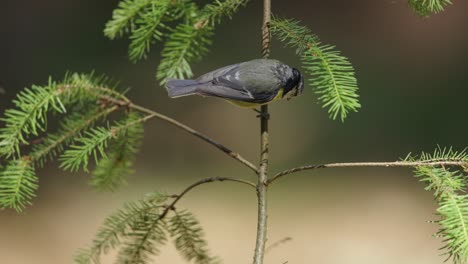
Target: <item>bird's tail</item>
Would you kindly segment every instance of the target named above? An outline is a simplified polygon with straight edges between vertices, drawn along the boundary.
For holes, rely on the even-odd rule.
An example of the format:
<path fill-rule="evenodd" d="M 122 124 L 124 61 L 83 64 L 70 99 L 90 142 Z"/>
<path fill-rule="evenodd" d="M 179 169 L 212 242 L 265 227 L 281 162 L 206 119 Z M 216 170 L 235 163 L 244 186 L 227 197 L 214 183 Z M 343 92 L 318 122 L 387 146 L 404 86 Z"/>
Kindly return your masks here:
<path fill-rule="evenodd" d="M 166 83 L 166 88 L 168 92 L 169 97 L 174 98 L 191 95 L 196 93 L 197 89 L 197 87 L 201 84 L 195 80 L 187 80 L 169 79 Z"/>

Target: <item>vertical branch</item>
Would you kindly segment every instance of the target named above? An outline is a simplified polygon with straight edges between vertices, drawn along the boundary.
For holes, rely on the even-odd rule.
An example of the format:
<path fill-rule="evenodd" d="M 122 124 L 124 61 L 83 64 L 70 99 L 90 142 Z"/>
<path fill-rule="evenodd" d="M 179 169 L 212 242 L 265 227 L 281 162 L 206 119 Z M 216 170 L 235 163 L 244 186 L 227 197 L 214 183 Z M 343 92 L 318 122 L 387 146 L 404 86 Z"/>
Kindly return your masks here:
<path fill-rule="evenodd" d="M 267 184 L 268 178 L 267 174 L 268 164 L 269 144 L 268 121 L 269 118 L 268 105 L 261 105 L 260 123 L 261 133 L 260 162 L 257 187 L 258 209 L 257 235 L 256 240 L 256 245 L 253 263 L 256 264 L 262 264 L 265 252 L 265 246 L 267 238 Z M 270 54 L 270 50 L 271 34 L 270 30 L 271 10 L 271 0 L 264 0 L 262 31 L 262 58 L 268 58 Z"/>
<path fill-rule="evenodd" d="M 262 57 L 264 58 L 268 58 L 270 54 L 271 33 L 270 29 L 271 15 L 271 0 L 264 0 L 263 13 L 262 35 Z"/>

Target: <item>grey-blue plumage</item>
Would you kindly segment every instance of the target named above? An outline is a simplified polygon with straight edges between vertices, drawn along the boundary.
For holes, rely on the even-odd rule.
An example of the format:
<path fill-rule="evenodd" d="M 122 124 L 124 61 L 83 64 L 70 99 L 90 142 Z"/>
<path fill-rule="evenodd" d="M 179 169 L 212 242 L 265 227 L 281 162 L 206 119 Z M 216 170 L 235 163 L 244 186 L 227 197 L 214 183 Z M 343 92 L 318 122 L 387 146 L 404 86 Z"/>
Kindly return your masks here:
<path fill-rule="evenodd" d="M 287 95 L 287 98 L 298 95 L 303 89 L 303 78 L 298 70 L 282 63 L 276 60 L 266 59 L 257 59 L 246 62 L 230 65 L 205 74 L 194 80 L 183 80 L 171 79 L 166 82 L 166 87 L 168 91 L 169 97 L 173 98 L 195 94 L 199 95 L 217 97 L 237 101 L 252 103 L 267 103 L 277 96 L 278 92 L 283 88 L 282 95 L 283 97 Z"/>
<path fill-rule="evenodd" d="M 198 81 L 194 80 L 185 80 L 171 79 L 167 81 L 166 86 L 168 93 L 169 97 L 174 98 L 195 94 L 196 94 L 197 87 L 200 83 Z"/>

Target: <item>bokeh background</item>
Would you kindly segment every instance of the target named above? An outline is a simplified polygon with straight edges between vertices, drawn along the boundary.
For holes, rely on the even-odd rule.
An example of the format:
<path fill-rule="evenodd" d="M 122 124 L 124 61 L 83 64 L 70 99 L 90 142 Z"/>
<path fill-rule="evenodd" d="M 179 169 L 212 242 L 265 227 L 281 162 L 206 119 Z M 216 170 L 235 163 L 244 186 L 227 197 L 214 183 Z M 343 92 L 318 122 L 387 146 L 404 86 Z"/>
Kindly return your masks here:
<path fill-rule="evenodd" d="M 301 20 L 326 43 L 335 44 L 354 64 L 359 81 L 362 109 L 342 123 L 329 120 L 309 86 L 303 96 L 291 101 L 271 105 L 271 172 L 302 164 L 348 161 L 393 161 L 411 152 L 432 151 L 438 144 L 462 149 L 467 146 L 468 48 L 468 2 L 457 0 L 444 12 L 427 19 L 418 18 L 403 0 L 355 0 L 351 1 L 273 0 L 273 11 L 279 15 Z M 303 172 L 277 182 L 269 191 L 269 244 L 289 236 L 292 240 L 269 252 L 265 263 L 382 263 L 419 264 L 442 263 L 445 257 L 439 256 L 440 240 L 431 236 L 438 228 L 426 221 L 436 219 L 432 196 L 407 169 L 364 169 L 355 168 Z M 155 47 L 147 60 L 136 64 L 130 63 L 126 55 L 128 40 L 110 41 L 102 35 L 103 28 L 118 0 L 42 0 L 2 0 L 0 11 L 0 85 L 7 92 L 0 95 L 0 110 L 10 107 L 15 94 L 24 87 L 46 83 L 49 75 L 61 79 L 66 71 L 103 73 L 121 81 L 122 86 L 131 88 L 129 95 L 135 102 L 174 117 L 226 144 L 254 161 L 258 161 L 259 131 L 258 120 L 252 111 L 237 108 L 220 100 L 191 97 L 170 100 L 154 78 L 160 47 Z M 128 184 L 113 193 L 100 193 L 87 186 L 88 175 L 61 172 L 54 163 L 39 171 L 40 189 L 34 205 L 21 214 L 6 210 L 0 212 L 0 262 L 12 264 L 47 263 L 69 263 L 77 249 L 89 243 L 104 218 L 127 201 L 135 200 L 154 190 L 175 194 L 188 184 L 203 177 L 218 176 L 253 178 L 249 171 L 214 148 L 164 123 L 155 120 L 147 123 L 144 142 L 136 163 L 136 173 L 128 178 Z M 201 221 L 213 252 L 223 258 L 225 263 L 250 263 L 253 251 L 256 222 L 255 193 L 245 187 L 230 183 L 215 183 L 203 186 L 186 196 L 179 206 L 191 209 Z M 252 0 L 247 7 L 217 28 L 212 51 L 204 61 L 195 65 L 195 73 L 200 74 L 223 65 L 260 57 L 261 0 Z M 273 42 L 272 56 L 292 65 L 300 65 L 293 51 L 282 47 L 281 43 Z M 169 243 L 155 263 L 184 263 Z"/>

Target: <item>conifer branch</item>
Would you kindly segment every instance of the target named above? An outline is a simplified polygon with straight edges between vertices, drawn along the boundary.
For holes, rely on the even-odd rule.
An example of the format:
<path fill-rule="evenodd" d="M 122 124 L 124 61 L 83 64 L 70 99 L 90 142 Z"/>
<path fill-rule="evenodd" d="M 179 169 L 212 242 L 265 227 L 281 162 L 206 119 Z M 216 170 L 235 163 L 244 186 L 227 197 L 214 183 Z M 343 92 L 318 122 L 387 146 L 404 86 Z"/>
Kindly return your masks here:
<path fill-rule="evenodd" d="M 76 138 L 76 143 L 70 146 L 70 148 L 63 153 L 60 158 L 62 162 L 60 167 L 66 170 L 75 171 L 82 167 L 84 171 L 88 171 L 87 167 L 90 157 L 94 157 L 95 162 L 99 164 L 99 156 L 107 158 L 107 155 L 105 150 L 108 146 L 110 141 L 117 138 L 123 134 L 127 134 L 128 129 L 140 124 L 152 118 L 152 114 L 138 119 L 134 116 L 128 116 L 128 118 L 122 122 L 117 122 L 111 127 L 97 127 L 85 132 L 83 136 Z"/>
<path fill-rule="evenodd" d="M 260 109 L 260 155 L 259 170 L 256 187 L 257 189 L 257 223 L 256 240 L 253 260 L 253 264 L 262 264 L 264 259 L 266 243 L 267 241 L 267 193 L 268 187 L 267 183 L 268 179 L 269 151 L 269 120 L 270 116 L 268 108 L 268 105 L 262 105 Z M 271 0 L 263 0 L 263 18 L 261 32 L 262 39 L 261 52 L 263 58 L 268 59 L 271 51 L 271 33 L 270 29 L 271 17 Z"/>
<path fill-rule="evenodd" d="M 130 44 L 128 50 L 130 60 L 134 62 L 146 57 L 154 43 L 163 41 L 163 37 L 166 37 L 162 54 L 162 59 L 155 76 L 162 84 L 169 78 L 186 78 L 194 76 L 190 64 L 199 60 L 208 53 L 208 47 L 211 43 L 211 38 L 215 24 L 220 22 L 223 17 L 231 17 L 241 6 L 245 6 L 248 0 L 227 0 L 223 1 L 215 0 L 215 4 L 207 4 L 201 11 L 196 4 L 191 1 L 185 0 L 121 0 L 113 13 L 112 18 L 106 25 L 104 32 L 107 37 L 114 39 L 125 34 L 129 34 Z M 165 23 L 182 20 L 173 29 Z"/>
<path fill-rule="evenodd" d="M 123 248 L 119 252 L 118 258 L 116 263 L 121 264 L 149 264 L 151 260 L 151 256 L 159 254 L 158 246 L 163 245 L 166 241 L 166 235 L 163 228 L 165 224 L 157 216 L 157 214 L 151 214 L 147 215 L 141 215 L 137 222 L 131 227 L 131 235 L 126 235 L 127 241 Z"/>
<path fill-rule="evenodd" d="M 156 1 L 152 1 L 150 5 L 140 9 L 139 17 L 135 21 L 135 28 L 130 34 L 129 57 L 131 61 L 136 62 L 147 56 L 153 42 L 162 40 L 163 32 L 160 30 L 165 27 L 161 23 L 170 6 L 170 0 L 160 0 Z"/>
<path fill-rule="evenodd" d="M 162 213 L 160 218 L 164 218 L 170 210 L 173 210 L 176 203 L 184 196 L 190 191 L 196 187 L 207 183 L 218 182 L 229 181 L 236 182 L 248 185 L 254 188 L 256 188 L 255 184 L 249 181 L 236 178 L 222 177 L 210 177 L 212 178 L 208 178 L 202 179 L 192 184 L 184 189 L 180 194 L 173 196 L 175 198 L 170 204 L 166 206 L 166 208 Z"/>
<path fill-rule="evenodd" d="M 100 98 L 113 104 L 130 108 L 140 112 L 148 114 L 147 118 L 156 118 L 166 122 L 179 128 L 198 138 L 199 138 L 207 143 L 212 145 L 231 157 L 236 160 L 243 164 L 249 168 L 256 173 L 258 173 L 257 167 L 237 153 L 228 148 L 220 143 L 217 142 L 207 136 L 180 122 L 167 116 L 144 107 L 128 102 L 120 100 L 107 96 L 101 96 Z"/>
<path fill-rule="evenodd" d="M 468 156 L 466 149 L 459 152 L 452 149 L 443 149 L 439 147 L 432 153 L 426 153 L 424 152 L 417 156 L 408 155 L 404 160 L 392 162 L 365 162 L 343 163 L 335 163 L 315 165 L 310 165 L 289 169 L 276 174 L 267 183 L 268 185 L 282 177 L 301 171 L 326 168 L 374 167 L 408 167 L 415 168 L 416 172 L 415 175 L 427 184 L 426 190 L 432 190 L 440 208 L 437 211 L 441 218 L 438 222 L 441 227 L 437 235 L 441 237 L 446 244 L 442 249 L 446 250 L 446 254 L 449 258 L 453 258 L 455 263 L 463 263 L 468 260 L 468 195 L 460 195 L 459 192 L 465 193 L 466 183 L 466 176 L 461 171 L 467 171 L 468 165 Z M 451 171 L 447 167 L 455 168 Z"/>
<path fill-rule="evenodd" d="M 185 210 L 179 211 L 174 209 L 174 215 L 168 220 L 168 231 L 170 232 L 171 236 L 175 238 L 175 244 L 176 248 L 183 256 L 189 262 L 193 260 L 194 263 L 201 264 L 211 264 L 220 263 L 219 259 L 211 256 L 207 247 L 207 243 L 203 237 L 204 235 L 199 223 L 192 213 Z"/>
<path fill-rule="evenodd" d="M 97 233 L 91 246 L 87 248 L 80 250 L 75 258 L 75 263 L 82 264 L 100 263 L 100 259 L 101 255 L 106 254 L 111 250 L 123 245 L 123 247 L 119 254 L 119 258 L 117 263 L 146 263 L 151 255 L 156 255 L 157 253 L 155 246 L 165 242 L 165 235 L 161 232 L 164 224 L 159 217 L 159 213 L 168 197 L 155 193 L 146 199 L 133 203 L 128 203 L 121 209 L 107 218 Z"/>
<path fill-rule="evenodd" d="M 176 246 L 187 259 L 192 259 L 201 264 L 216 263 L 217 259 L 209 256 L 197 221 L 191 214 L 185 211 L 181 213 L 175 210 L 176 203 L 189 192 L 196 187 L 207 183 L 229 181 L 241 183 L 255 188 L 255 184 L 246 180 L 224 177 L 212 177 L 197 181 L 183 190 L 180 194 L 169 196 L 155 193 L 136 203 L 128 203 L 122 209 L 108 217 L 97 233 L 91 246 L 79 251 L 75 259 L 76 264 L 99 264 L 101 255 L 121 246 L 117 263 L 148 263 L 150 257 L 158 254 L 158 246 L 167 241 L 164 230 L 168 230 L 176 239 Z M 165 220 L 170 211 L 175 212 L 175 216 L 170 218 L 168 225 Z M 170 203 L 165 204 L 168 198 L 175 198 Z"/>
<path fill-rule="evenodd" d="M 158 67 L 156 77 L 163 85 L 167 79 L 174 78 L 183 79 L 192 77 L 193 73 L 190 64 L 198 61 L 208 53 L 208 48 L 212 43 L 211 39 L 215 24 L 220 22 L 222 17 L 226 16 L 230 18 L 237 11 L 240 6 L 246 5 L 249 0 L 227 0 L 223 2 L 216 0 L 214 4 L 208 4 L 200 11 L 190 19 L 187 19 L 186 23 L 181 23 L 170 33 L 162 51 L 162 60 Z M 189 9 L 191 13 L 196 13 L 193 8 Z"/>
<path fill-rule="evenodd" d="M 47 113 L 52 112 L 65 113 L 66 111 L 58 95 L 61 93 L 56 84 L 50 78 L 48 85 L 44 87 L 34 86 L 30 89 L 26 88 L 25 90 L 18 94 L 17 99 L 13 101 L 16 108 L 6 110 L 3 118 L 0 120 L 5 122 L 5 127 L 0 129 L 0 155 L 9 158 L 14 156 L 21 157 L 19 144 L 28 144 L 26 137 L 29 135 L 39 136 L 39 132 L 43 132 L 47 123 Z"/>
<path fill-rule="evenodd" d="M 319 164 L 311 165 L 307 165 L 289 169 L 282 171 L 274 175 L 267 183 L 270 184 L 282 177 L 299 172 L 308 170 L 312 170 L 330 168 L 341 168 L 364 167 L 406 167 L 431 166 L 456 166 L 461 167 L 468 166 L 468 160 L 452 161 L 454 160 L 442 160 L 438 161 L 405 161 L 383 162 L 360 162 L 338 163 Z"/>
<path fill-rule="evenodd" d="M 62 152 L 66 143 L 67 145 L 75 140 L 75 137 L 79 135 L 81 131 L 87 128 L 100 119 L 119 109 L 119 106 L 114 106 L 103 110 L 90 111 L 90 114 L 83 116 L 81 113 L 73 114 L 61 122 L 61 129 L 56 133 L 49 133 L 46 138 L 43 139 L 41 143 L 34 146 L 32 153 L 28 155 L 36 164 L 42 167 L 47 159 L 53 159 L 57 154 Z"/>
<path fill-rule="evenodd" d="M 115 9 L 111 20 L 107 22 L 104 30 L 104 34 L 111 39 L 124 35 L 126 33 L 130 34 L 129 39 L 131 40 L 128 51 L 130 60 L 134 62 L 146 57 L 154 41 L 160 41 L 164 33 L 160 30 L 166 27 L 162 22 L 167 14 L 171 5 L 171 0 L 121 0 L 118 5 L 118 8 Z"/>
<path fill-rule="evenodd" d="M 168 78 L 176 78 L 183 79 L 192 77 L 193 75 L 190 64 L 199 60 L 208 53 L 208 48 L 211 44 L 211 37 L 213 34 L 213 27 L 208 27 L 198 28 L 189 24 L 179 24 L 171 33 L 168 38 L 161 53 L 162 55 L 162 60 L 158 67 L 156 77 L 163 85 Z"/>
<path fill-rule="evenodd" d="M 415 171 L 415 176 L 427 184 L 426 190 L 434 192 L 435 199 L 439 205 L 437 212 L 441 219 L 435 222 L 440 225 L 440 229 L 436 236 L 441 238 L 446 245 L 441 249 L 447 252 L 443 254 L 448 256 L 446 259 L 453 258 L 454 263 L 466 263 L 468 259 L 468 195 L 458 193 L 465 193 L 466 184 L 465 175 L 458 171 L 450 170 L 444 167 L 418 166 Z"/>
<path fill-rule="evenodd" d="M 138 151 L 143 135 L 143 124 L 140 122 L 136 122 L 120 132 L 109 149 L 106 155 L 98 162 L 90 180 L 90 185 L 102 190 L 108 190 L 113 191 L 119 186 L 126 182 L 124 176 L 133 173 L 132 167 L 135 156 Z M 136 112 L 130 112 L 126 118 L 128 120 L 138 120 L 139 116 Z"/>
<path fill-rule="evenodd" d="M 313 77 L 308 80 L 315 89 L 323 108 L 328 108 L 328 112 L 331 118 L 335 119 L 339 116 L 342 122 L 347 117 L 350 112 L 357 112 L 361 106 L 358 100 L 359 95 L 357 93 L 358 88 L 353 66 L 346 57 L 342 56 L 339 51 L 336 51 L 334 46 L 321 43 L 317 36 L 313 35 L 310 30 L 306 27 L 299 25 L 299 22 L 289 19 L 282 19 L 274 17 L 271 23 L 272 32 L 283 42 L 288 46 L 295 47 L 298 55 L 300 55 L 306 72 Z"/>
<path fill-rule="evenodd" d="M 207 4 L 202 12 L 202 16 L 203 18 L 198 21 L 195 25 L 202 26 L 208 24 L 212 26 L 221 22 L 223 17 L 227 17 L 231 19 L 234 13 L 237 12 L 240 7 L 246 6 L 249 0 L 226 0 L 222 2 L 218 0 L 214 0 L 215 4 Z"/>
<path fill-rule="evenodd" d="M 113 12 L 112 19 L 107 22 L 104 31 L 104 35 L 111 39 L 114 39 L 130 31 L 134 27 L 135 19 L 141 10 L 145 7 L 151 4 L 151 0 L 123 0 L 119 2 L 118 7 Z"/>
<path fill-rule="evenodd" d="M 419 16 L 423 17 L 427 17 L 431 14 L 436 14 L 442 12 L 448 6 L 452 4 L 452 0 L 408 0 L 409 5 Z"/>
<path fill-rule="evenodd" d="M 23 210 L 26 206 L 31 204 L 31 200 L 35 197 L 35 193 L 38 188 L 38 179 L 32 166 L 30 160 L 24 159 L 17 159 L 9 162 L 0 172 L 0 208 L 12 208 L 19 212 Z"/>
<path fill-rule="evenodd" d="M 132 172 L 131 166 L 143 132 L 141 125 L 149 119 L 157 118 L 167 122 L 214 146 L 257 173 L 257 168 L 252 163 L 233 151 L 203 134 L 169 117 L 143 107 L 133 104 L 126 96 L 110 87 L 106 78 L 89 75 L 67 74 L 63 82 L 57 83 L 50 80 L 47 86 L 35 86 L 20 93 L 16 102 L 16 108 L 6 110 L 6 117 L 2 119 L 6 124 L 0 136 L 0 151 L 7 161 L 12 161 L 11 165 L 2 168 L 0 189 L 5 186 L 2 207 L 11 206 L 19 210 L 29 203 L 33 196 L 31 190 L 38 189 L 32 183 L 37 180 L 33 170 L 43 166 L 46 161 L 60 155 L 61 163 L 60 167 L 66 170 L 75 171 L 82 167 L 87 172 L 89 160 L 94 159 L 96 166 L 90 184 L 98 188 L 112 190 L 125 181 L 123 176 Z M 38 136 L 40 132 L 46 131 L 47 116 L 52 113 L 60 113 L 62 118 L 59 123 L 59 129 L 55 132 L 49 132 L 30 148 L 31 136 Z M 124 118 L 110 126 L 95 126 L 95 123 L 119 109 L 125 109 Z M 19 145 L 30 151 L 20 156 Z M 17 160 L 27 161 L 17 165 Z M 140 118 L 136 112 L 146 115 Z M 21 170 L 26 175 L 18 175 Z M 70 110 L 67 114 L 65 109 Z"/>
<path fill-rule="evenodd" d="M 428 152 L 422 152 L 418 155 L 414 155 L 410 152 L 402 161 L 421 162 L 428 162 L 449 161 L 468 161 L 468 151 L 467 153 L 468 148 L 466 148 L 461 151 L 457 151 L 450 147 L 449 148 L 437 146 L 432 153 Z"/>
<path fill-rule="evenodd" d="M 168 20 L 173 21 L 179 20 L 181 19 L 184 24 L 188 24 L 192 23 L 194 19 L 198 17 L 200 12 L 200 9 L 197 3 L 193 2 L 190 0 L 175 0 L 171 2 L 171 7 L 168 13 L 169 18 L 168 19 Z"/>
<path fill-rule="evenodd" d="M 119 106 L 112 106 L 108 109 L 96 106 L 97 97 L 89 93 L 87 87 L 93 84 L 98 86 L 100 82 L 108 81 L 105 78 L 73 74 L 67 75 L 63 83 L 59 84 L 50 79 L 46 86 L 37 86 L 33 85 L 31 89 L 27 88 L 19 93 L 15 102 L 16 107 L 5 111 L 5 116 L 2 120 L 6 123 L 0 134 L 0 148 L 7 164 L 0 173 L 1 207 L 10 207 L 20 211 L 27 205 L 31 203 L 31 199 L 36 195 L 34 193 L 37 189 L 37 178 L 35 174 L 36 167 L 41 167 L 48 158 L 52 158 L 63 151 L 66 146 L 75 140 L 82 131 L 93 125 L 96 120 L 116 110 Z M 66 109 L 72 110 L 60 123 L 60 129 L 56 134 L 50 133 L 45 137 L 30 142 L 36 142 L 32 148 L 28 148 L 30 137 L 35 137 L 47 130 L 47 119 L 50 114 L 58 113 L 62 115 L 67 113 Z M 95 93 L 108 95 L 116 93 L 107 88 L 103 90 L 96 89 Z M 24 149 L 31 150 L 22 156 L 19 149 L 20 144 Z M 121 100 L 125 100 L 125 96 L 120 96 Z"/>

